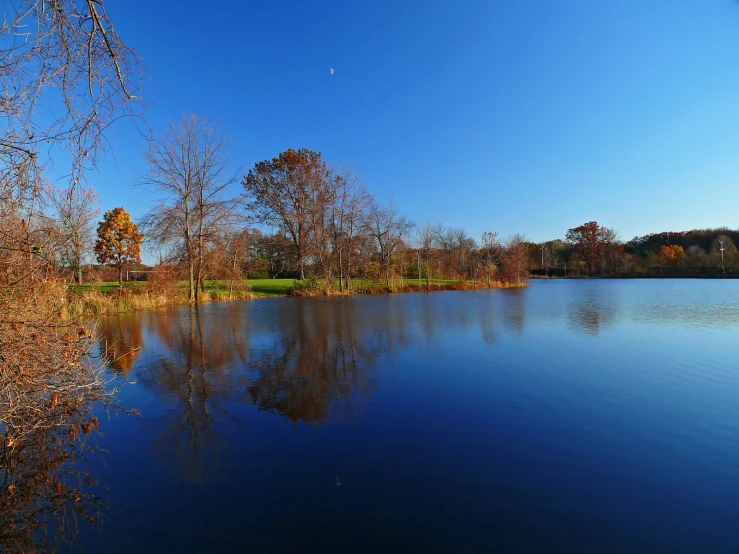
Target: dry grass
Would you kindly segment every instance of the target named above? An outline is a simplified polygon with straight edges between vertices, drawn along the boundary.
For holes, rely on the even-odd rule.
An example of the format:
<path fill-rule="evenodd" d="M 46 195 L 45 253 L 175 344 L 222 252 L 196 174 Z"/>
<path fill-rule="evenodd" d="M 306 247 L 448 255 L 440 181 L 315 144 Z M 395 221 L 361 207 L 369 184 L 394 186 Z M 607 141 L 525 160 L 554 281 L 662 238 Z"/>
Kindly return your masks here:
<path fill-rule="evenodd" d="M 490 286 L 483 282 L 474 283 L 467 281 L 451 281 L 428 284 L 419 284 L 407 282 L 403 284 L 392 284 L 390 291 L 383 283 L 365 282 L 349 290 L 344 291 L 343 295 L 360 294 L 377 294 L 446 291 L 458 291 L 484 289 L 517 288 L 517 285 L 499 282 L 492 282 Z M 329 291 L 318 281 L 308 281 L 297 283 L 287 291 L 287 295 L 308 297 L 336 295 L 342 294 L 335 288 Z"/>
<path fill-rule="evenodd" d="M 100 316 L 128 312 L 154 310 L 170 306 L 186 304 L 189 302 L 184 291 L 169 291 L 169 294 L 144 287 L 133 289 L 122 288 L 108 294 L 92 290 L 83 291 L 81 295 L 73 294 L 68 295 L 63 316 L 67 318 L 73 318 L 83 316 Z M 252 298 L 251 292 L 242 290 L 234 290 L 232 295 L 228 290 L 213 290 L 201 292 L 200 302 L 223 301 Z"/>
<path fill-rule="evenodd" d="M 82 317 L 112 315 L 127 312 L 154 310 L 170 306 L 188 304 L 186 289 L 180 286 L 148 286 L 138 282 L 137 286 L 124 286 L 115 288 L 108 292 L 92 289 L 69 291 L 62 312 L 63 317 L 68 320 Z M 475 286 L 472 282 L 458 281 L 438 282 L 427 285 L 408 282 L 401 284 L 396 282 L 389 291 L 383 283 L 359 281 L 349 290 L 344 291 L 343 295 L 360 294 L 377 294 L 486 289 L 491 288 L 515 288 L 516 285 L 494 281 L 489 288 L 485 282 L 478 282 Z M 216 281 L 208 283 L 207 290 L 200 293 L 200 303 L 250 299 L 257 297 L 249 286 L 235 287 L 232 291 L 221 283 Z M 305 281 L 291 281 L 290 287 L 283 283 L 279 283 L 280 296 L 316 297 L 342 294 L 334 286 L 329 292 L 320 280 L 307 280 Z"/>
<path fill-rule="evenodd" d="M 516 288 L 516 284 L 510 284 L 498 282 L 492 282 L 490 286 L 483 282 L 479 282 L 475 284 L 465 281 L 454 282 L 423 284 L 422 285 L 409 283 L 402 285 L 395 285 L 390 292 L 384 285 L 367 285 L 352 291 L 357 294 L 378 294 L 397 293 L 420 292 L 453 291 L 477 290 L 488 289 L 511 288 Z"/>

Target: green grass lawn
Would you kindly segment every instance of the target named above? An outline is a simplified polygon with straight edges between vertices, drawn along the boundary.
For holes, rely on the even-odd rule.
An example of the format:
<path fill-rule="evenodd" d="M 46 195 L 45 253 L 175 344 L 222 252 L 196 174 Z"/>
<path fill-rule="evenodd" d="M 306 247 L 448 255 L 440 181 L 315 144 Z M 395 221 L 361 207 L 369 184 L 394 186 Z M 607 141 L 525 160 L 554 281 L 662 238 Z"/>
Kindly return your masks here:
<path fill-rule="evenodd" d="M 257 296 L 285 296 L 290 288 L 294 286 L 296 280 L 292 279 L 250 279 L 246 281 L 252 288 L 252 292 Z M 376 287 L 384 287 L 384 281 L 374 281 L 362 279 L 352 279 L 352 290 L 369 286 Z M 452 280 L 448 280 L 432 279 L 431 284 L 445 284 L 455 282 Z M 410 280 L 406 279 L 403 283 L 413 285 L 418 283 L 416 279 Z M 426 281 L 422 279 L 421 284 L 425 285 Z M 395 283 L 399 285 L 400 281 L 396 279 Z M 338 279 L 335 286 L 338 290 Z"/>
<path fill-rule="evenodd" d="M 260 297 L 281 296 L 287 295 L 290 288 L 294 286 L 295 280 L 291 278 L 284 279 L 249 279 L 245 282 L 251 286 L 253 294 Z M 132 288 L 146 286 L 146 282 L 131 281 L 133 282 L 124 282 L 121 286 L 116 282 L 86 283 L 80 286 L 69 284 L 69 292 L 78 295 L 85 291 L 95 291 L 105 295 L 113 292 L 122 286 Z M 206 280 L 205 285 L 207 291 L 219 291 L 224 292 L 228 290 L 229 281 Z M 385 285 L 383 281 L 376 282 L 362 279 L 352 279 L 352 289 L 370 286 L 381 287 Z M 454 282 L 451 280 L 445 280 L 433 279 L 432 284 L 444 284 Z M 405 280 L 405 284 L 418 284 L 417 279 Z M 186 289 L 187 281 L 181 281 L 180 286 Z M 421 284 L 425 284 L 425 280 L 421 280 Z"/>
<path fill-rule="evenodd" d="M 246 281 L 252 288 L 252 292 L 258 296 L 282 296 L 286 295 L 290 287 L 294 285 L 294 279 L 251 279 Z M 146 282 L 128 282 L 120 285 L 116 282 L 102 282 L 98 283 L 84 283 L 83 285 L 69 284 L 68 288 L 70 293 L 81 295 L 83 291 L 94 291 L 103 294 L 108 294 L 113 292 L 121 286 L 126 287 L 131 287 L 146 286 Z M 224 281 L 206 280 L 206 289 L 210 291 L 216 290 L 223 291 L 227 291 L 229 286 L 229 281 Z M 181 281 L 180 286 L 187 288 L 187 281 Z"/>
<path fill-rule="evenodd" d="M 249 279 L 244 282 L 252 287 L 252 292 L 257 296 L 285 296 L 290 288 L 294 285 L 294 279 Z M 211 291 L 217 291 L 224 292 L 229 290 L 229 281 L 225 280 L 206 280 L 205 283 L 206 290 Z M 181 285 L 186 287 L 187 283 L 182 280 Z"/>
<path fill-rule="evenodd" d="M 104 294 L 110 293 L 122 286 L 131 288 L 135 287 L 146 286 L 145 282 L 132 281 L 120 285 L 116 282 L 83 283 L 82 285 L 70 284 L 68 286 L 69 293 L 80 294 L 85 291 L 95 291 Z"/>
<path fill-rule="evenodd" d="M 293 279 L 250 279 L 246 281 L 252 288 L 253 293 L 258 296 L 282 296 L 286 295 L 288 291 L 294 284 L 295 280 Z"/>

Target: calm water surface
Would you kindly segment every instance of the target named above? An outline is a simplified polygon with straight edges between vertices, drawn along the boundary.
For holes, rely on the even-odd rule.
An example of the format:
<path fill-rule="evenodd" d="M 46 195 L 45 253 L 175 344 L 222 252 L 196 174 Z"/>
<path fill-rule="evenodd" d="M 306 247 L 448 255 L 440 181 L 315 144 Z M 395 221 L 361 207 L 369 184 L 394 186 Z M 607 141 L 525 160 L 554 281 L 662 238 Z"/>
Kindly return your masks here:
<path fill-rule="evenodd" d="M 101 443 L 108 452 L 90 465 L 100 484 L 95 490 L 109 502 L 109 522 L 94 531 L 82 526 L 78 542 L 88 552 L 580 552 L 739 553 L 739 281 L 675 280 L 536 281 L 527 290 L 451 292 L 323 299 L 264 299 L 109 318 L 102 323 L 103 339 L 121 351 L 140 350 L 115 362 L 115 369 L 135 381 L 121 392 L 122 405 L 139 410 L 140 416 L 114 415 L 103 421 Z"/>

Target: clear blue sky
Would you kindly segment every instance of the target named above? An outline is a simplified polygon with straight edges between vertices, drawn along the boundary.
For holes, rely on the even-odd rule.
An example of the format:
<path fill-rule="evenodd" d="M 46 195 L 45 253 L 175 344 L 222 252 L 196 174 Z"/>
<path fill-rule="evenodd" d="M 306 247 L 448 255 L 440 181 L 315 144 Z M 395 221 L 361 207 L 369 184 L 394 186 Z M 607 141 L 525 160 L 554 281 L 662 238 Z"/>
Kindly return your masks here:
<path fill-rule="evenodd" d="M 593 0 L 437 1 L 235 2 L 108 0 L 107 7 L 122 36 L 144 59 L 150 75 L 148 123 L 157 131 L 186 111 L 217 120 L 230 138 L 233 163 L 245 169 L 290 147 L 320 150 L 328 161 L 351 162 L 380 201 L 394 200 L 399 209 L 417 222 L 432 220 L 466 228 L 476 239 L 485 230 L 524 234 L 534 242 L 564 236 L 567 229 L 594 219 L 617 230 L 622 239 L 653 232 L 739 224 L 739 2 L 733 0 Z M 96 185 L 104 211 L 121 204 L 139 218 L 154 201 L 143 190 L 129 187 L 142 167 L 143 139 L 128 125 L 118 125 L 112 140 L 118 165 L 108 160 L 90 180 Z"/>

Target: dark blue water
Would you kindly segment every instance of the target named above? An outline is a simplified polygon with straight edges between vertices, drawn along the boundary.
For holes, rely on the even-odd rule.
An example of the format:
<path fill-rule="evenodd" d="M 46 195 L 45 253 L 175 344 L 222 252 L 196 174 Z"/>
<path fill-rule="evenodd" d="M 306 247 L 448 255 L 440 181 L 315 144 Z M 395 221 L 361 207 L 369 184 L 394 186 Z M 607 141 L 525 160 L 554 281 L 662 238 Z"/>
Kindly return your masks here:
<path fill-rule="evenodd" d="M 100 443 L 108 453 L 90 462 L 99 483 L 94 489 L 109 503 L 107 524 L 93 530 L 82 524 L 77 543 L 89 552 L 552 552 L 739 553 L 739 281 L 673 280 L 536 281 L 526 290 L 453 292 L 322 299 L 264 299 L 109 318 L 101 324 L 105 342 L 136 353 L 116 361 L 115 369 L 136 382 L 123 388 L 120 403 L 141 415 L 114 415 L 102 421 Z"/>

